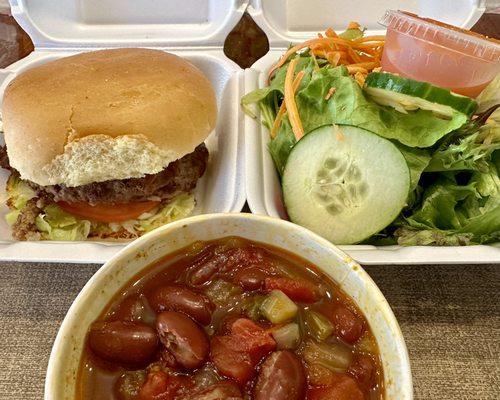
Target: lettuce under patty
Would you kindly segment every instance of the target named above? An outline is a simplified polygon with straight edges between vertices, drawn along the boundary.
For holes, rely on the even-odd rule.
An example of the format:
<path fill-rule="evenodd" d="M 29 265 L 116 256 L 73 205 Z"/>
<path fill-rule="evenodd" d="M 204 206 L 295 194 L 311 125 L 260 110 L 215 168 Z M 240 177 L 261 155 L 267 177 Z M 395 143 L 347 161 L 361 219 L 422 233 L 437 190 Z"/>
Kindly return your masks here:
<path fill-rule="evenodd" d="M 162 203 L 150 212 L 142 214 L 138 219 L 130 220 L 117 223 L 107 223 L 84 220 L 64 211 L 54 203 L 44 206 L 35 220 L 36 230 L 32 236 L 43 240 L 72 241 L 78 241 L 90 238 L 121 238 L 126 239 L 138 237 L 156 228 L 173 221 L 187 217 L 192 213 L 195 205 L 194 195 L 190 194 L 180 194 L 168 203 Z M 9 225 L 14 225 L 25 207 L 29 200 L 36 198 L 36 194 L 29 185 L 17 176 L 11 175 L 7 183 L 8 203 L 11 210 L 6 216 L 6 220 Z"/>

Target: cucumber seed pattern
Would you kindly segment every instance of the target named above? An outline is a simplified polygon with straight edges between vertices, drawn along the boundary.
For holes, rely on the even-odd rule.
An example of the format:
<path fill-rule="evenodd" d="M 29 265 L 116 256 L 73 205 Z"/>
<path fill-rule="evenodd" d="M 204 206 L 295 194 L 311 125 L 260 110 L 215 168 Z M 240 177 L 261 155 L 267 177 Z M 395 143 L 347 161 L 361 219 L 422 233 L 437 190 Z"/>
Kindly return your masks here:
<path fill-rule="evenodd" d="M 345 209 L 351 209 L 359 207 L 368 194 L 368 184 L 364 181 L 362 172 L 356 164 L 355 160 L 350 156 L 346 154 L 345 158 L 326 156 L 323 161 L 319 170 L 317 171 L 313 193 L 319 203 L 323 205 L 328 212 L 333 215 L 339 214 Z"/>

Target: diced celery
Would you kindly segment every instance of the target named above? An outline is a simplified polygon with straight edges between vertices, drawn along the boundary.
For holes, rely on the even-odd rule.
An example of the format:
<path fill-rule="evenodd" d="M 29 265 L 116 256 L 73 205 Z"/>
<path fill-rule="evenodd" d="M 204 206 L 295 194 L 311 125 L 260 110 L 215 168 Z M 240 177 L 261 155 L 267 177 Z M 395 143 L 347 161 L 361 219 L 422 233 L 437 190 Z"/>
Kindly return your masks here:
<path fill-rule="evenodd" d="M 272 335 L 275 340 L 277 344 L 277 348 L 281 350 L 284 349 L 296 349 L 300 342 L 301 337 L 299 327 L 297 323 L 290 323 L 272 331 Z"/>
<path fill-rule="evenodd" d="M 304 313 L 304 319 L 307 326 L 309 332 L 312 336 L 318 340 L 322 341 L 329 337 L 333 332 L 333 326 L 331 322 L 323 315 L 321 313 L 310 310 L 306 310 Z"/>
<path fill-rule="evenodd" d="M 242 292 L 241 288 L 235 285 L 230 282 L 223 280 L 216 280 L 206 289 L 205 293 L 210 299 L 214 303 L 218 305 L 227 305 L 234 302 L 238 300 Z"/>
<path fill-rule="evenodd" d="M 323 342 L 319 343 L 313 340 L 309 340 L 304 348 L 303 355 L 306 362 L 310 364 L 318 364 L 335 372 L 345 372 L 352 361 L 352 352 L 348 347 L 341 343 L 334 343 L 332 344 Z"/>
<path fill-rule="evenodd" d="M 194 376 L 194 380 L 198 389 L 204 389 L 220 381 L 219 375 L 215 372 L 214 367 L 210 364 L 206 364 L 205 366 L 197 370 L 196 374 Z"/>
<path fill-rule="evenodd" d="M 358 341 L 355 346 L 356 350 L 365 353 L 375 353 L 377 352 L 377 348 L 376 343 L 372 337 L 369 336 L 371 335 L 364 334 Z"/>
<path fill-rule="evenodd" d="M 261 311 L 264 317 L 274 324 L 282 323 L 295 317 L 297 313 L 298 309 L 297 305 L 285 294 L 279 290 L 272 290 L 269 294 L 264 300 L 260 308 Z"/>
<path fill-rule="evenodd" d="M 261 306 L 263 302 L 266 297 L 262 295 L 254 295 L 253 297 L 247 298 L 243 306 L 243 310 L 246 316 L 255 321 L 257 321 L 262 317 L 261 310 Z"/>
<path fill-rule="evenodd" d="M 131 400 L 136 399 L 139 394 L 139 392 L 146 379 L 146 373 L 143 369 L 138 371 L 126 371 L 119 377 L 115 387 L 116 387 L 118 394 L 120 399 L 127 400 Z"/>

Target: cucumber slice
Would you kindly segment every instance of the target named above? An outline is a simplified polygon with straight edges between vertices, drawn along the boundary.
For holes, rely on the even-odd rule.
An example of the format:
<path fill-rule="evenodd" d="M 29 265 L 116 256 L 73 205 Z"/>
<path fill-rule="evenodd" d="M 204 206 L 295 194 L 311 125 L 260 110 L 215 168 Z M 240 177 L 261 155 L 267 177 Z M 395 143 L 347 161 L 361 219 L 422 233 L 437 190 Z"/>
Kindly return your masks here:
<path fill-rule="evenodd" d="M 319 128 L 305 136 L 294 146 L 287 161 L 282 180 L 284 202 L 291 221 L 307 228 L 321 235 L 335 244 L 351 244 L 359 242 L 378 232 L 388 225 L 398 216 L 405 204 L 409 193 L 410 177 L 408 166 L 403 156 L 396 146 L 389 141 L 361 128 L 349 126 L 329 126 Z"/>
<path fill-rule="evenodd" d="M 453 93 L 450 90 L 431 85 L 431 84 L 401 77 L 393 74 L 373 72 L 368 75 L 365 81 L 364 91 L 378 104 L 390 106 L 401 112 L 405 113 L 410 110 L 422 109 L 432 111 L 438 116 L 446 118 L 451 118 L 454 112 L 459 112 L 468 116 L 472 115 L 477 108 L 477 102 L 468 97 Z"/>

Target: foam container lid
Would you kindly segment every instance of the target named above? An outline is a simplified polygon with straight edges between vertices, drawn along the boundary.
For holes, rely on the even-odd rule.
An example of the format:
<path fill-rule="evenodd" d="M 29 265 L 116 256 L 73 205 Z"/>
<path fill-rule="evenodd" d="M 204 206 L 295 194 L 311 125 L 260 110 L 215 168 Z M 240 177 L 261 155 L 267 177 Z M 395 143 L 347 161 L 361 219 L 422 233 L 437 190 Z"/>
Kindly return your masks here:
<path fill-rule="evenodd" d="M 214 87 L 218 106 L 218 119 L 216 128 L 205 142 L 210 153 L 210 158 L 206 173 L 198 183 L 195 193 L 197 204 L 194 214 L 240 212 L 245 201 L 243 114 L 239 106 L 239 99 L 247 91 L 244 87 L 244 74 L 240 67 L 226 57 L 222 50 L 224 39 L 242 17 L 249 2 L 238 0 L 183 0 L 180 7 L 178 2 L 149 0 L 65 0 L 47 0 L 43 1 L 23 0 L 10 0 L 12 15 L 33 40 L 36 49 L 30 55 L 0 71 L 0 102 L 7 84 L 19 73 L 36 65 L 87 50 L 116 47 L 147 47 L 167 50 L 185 58 L 203 71 Z M 127 244 L 107 241 L 63 242 L 46 241 L 34 242 L 20 242 L 12 239 L 11 231 L 4 218 L 8 210 L 3 201 L 0 207 L 0 260 L 62 262 L 99 263 L 105 262 Z M 8 171 L 0 170 L 0 200 L 5 197 L 5 182 L 9 175 Z"/>
<path fill-rule="evenodd" d="M 313 37 L 329 27 L 342 32 L 349 22 L 355 20 L 368 29 L 367 34 L 385 34 L 385 29 L 378 22 L 388 9 L 400 9 L 467 29 L 473 26 L 485 10 L 487 2 L 480 0 L 462 0 L 446 1 L 424 0 L 391 0 L 354 2 L 350 0 L 310 0 L 306 2 L 299 0 L 251 0 L 247 11 L 268 36 L 271 48 L 270 52 L 245 71 L 245 81 L 246 93 L 266 85 L 268 70 L 279 58 L 290 43 L 297 43 Z M 245 115 L 246 161 L 246 191 L 248 204 L 253 213 L 286 219 L 287 217 L 283 204 L 279 178 L 267 148 L 269 141 L 269 132 L 260 122 L 260 112 L 256 107 L 253 111 L 258 115 L 257 120 Z M 437 264 L 500 263 L 500 243 L 490 245 L 454 247 L 417 246 L 402 247 L 398 246 L 384 246 L 360 245 L 338 246 L 358 262 L 364 264 Z"/>

